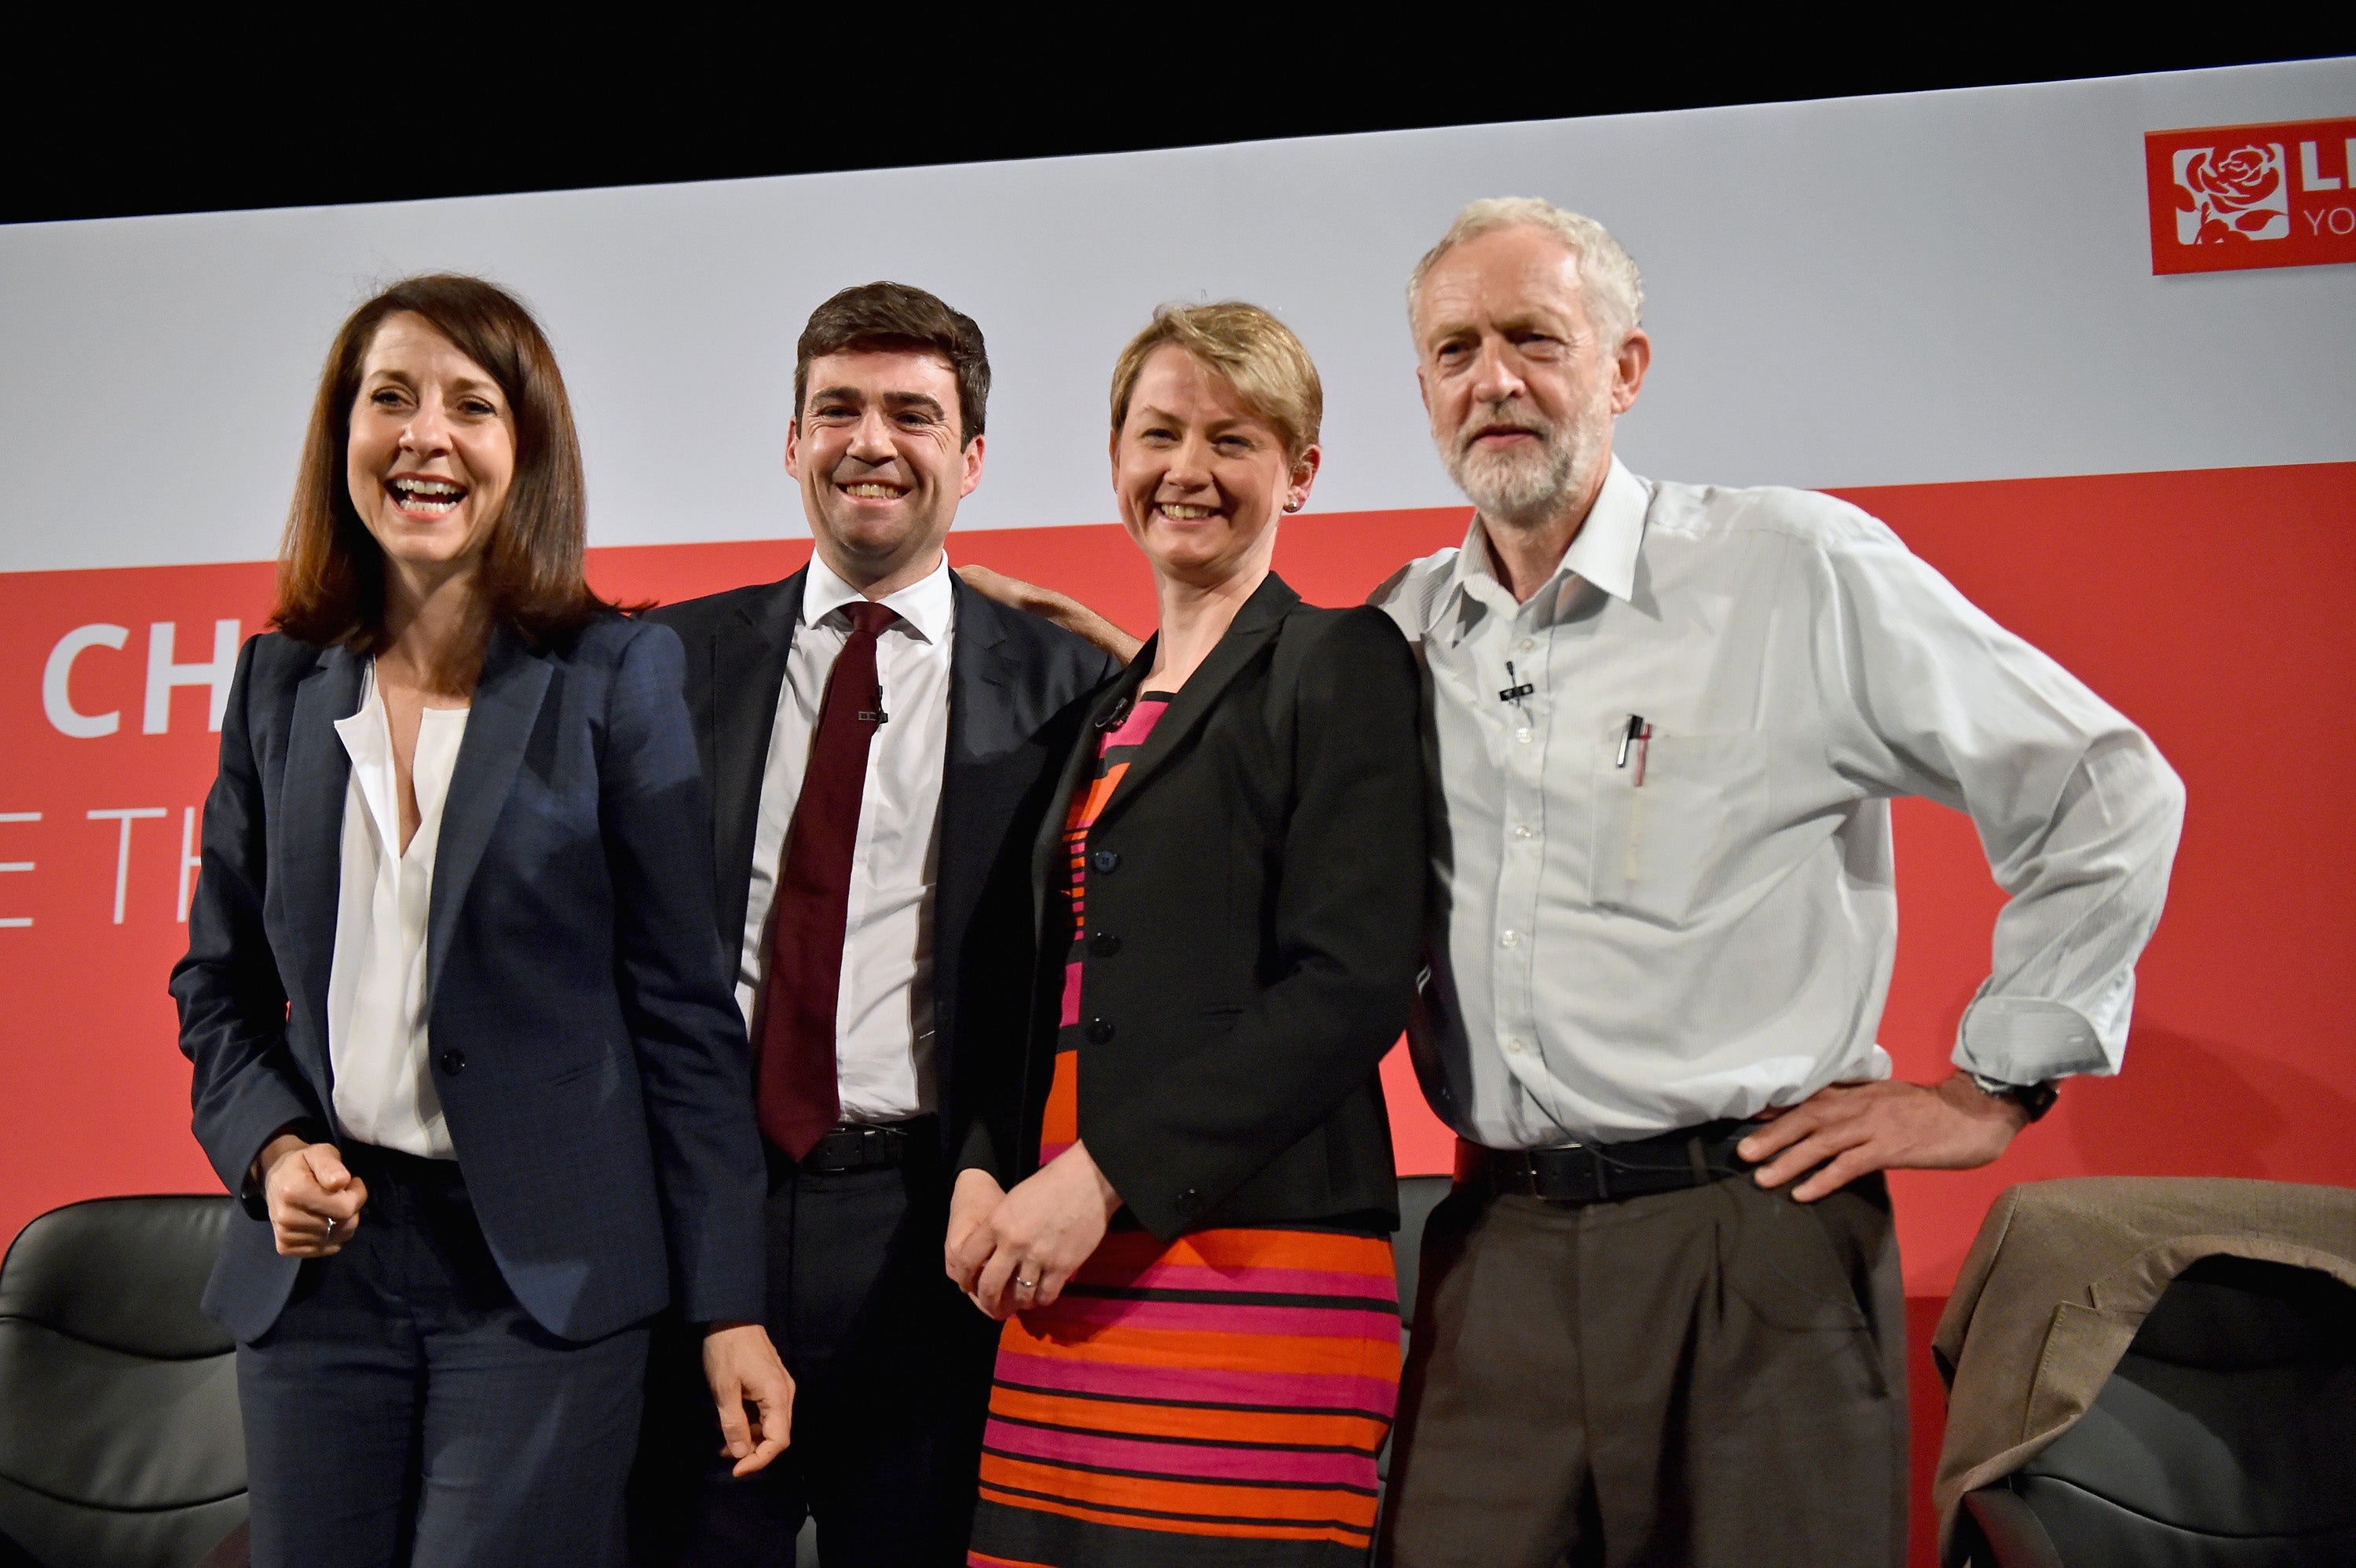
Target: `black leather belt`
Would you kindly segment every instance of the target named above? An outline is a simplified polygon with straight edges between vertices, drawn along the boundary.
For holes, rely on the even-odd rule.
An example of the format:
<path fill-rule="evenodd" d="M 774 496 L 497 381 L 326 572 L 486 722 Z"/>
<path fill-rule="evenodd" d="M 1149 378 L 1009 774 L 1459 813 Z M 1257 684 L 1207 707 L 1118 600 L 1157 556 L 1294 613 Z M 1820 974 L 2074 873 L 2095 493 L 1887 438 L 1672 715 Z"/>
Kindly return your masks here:
<path fill-rule="evenodd" d="M 937 1119 L 929 1115 L 890 1125 L 841 1123 L 825 1134 L 798 1165 L 804 1173 L 830 1174 L 896 1168 L 930 1150 L 934 1143 Z"/>
<path fill-rule="evenodd" d="M 1706 1186 L 1751 1168 L 1734 1154 L 1734 1146 L 1762 1124 L 1723 1120 L 1630 1142 L 1530 1150 L 1498 1150 L 1460 1139 L 1456 1148 L 1455 1180 L 1499 1193 L 1532 1197 L 1564 1205 L 1588 1205 Z"/>

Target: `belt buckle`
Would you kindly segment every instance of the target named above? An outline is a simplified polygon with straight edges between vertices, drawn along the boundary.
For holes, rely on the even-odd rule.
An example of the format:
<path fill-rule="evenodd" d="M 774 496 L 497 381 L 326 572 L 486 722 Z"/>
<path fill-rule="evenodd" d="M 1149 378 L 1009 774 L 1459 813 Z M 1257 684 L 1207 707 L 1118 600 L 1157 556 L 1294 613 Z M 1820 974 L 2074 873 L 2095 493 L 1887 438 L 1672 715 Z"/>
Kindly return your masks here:
<path fill-rule="evenodd" d="M 1533 1151 L 1529 1157 L 1534 1195 L 1558 1204 L 1583 1206 L 1606 1200 L 1608 1190 L 1602 1167 L 1593 1150 L 1574 1143 L 1560 1149 L 1542 1151 L 1546 1155 L 1573 1157 L 1540 1158 L 1540 1151 Z"/>
<path fill-rule="evenodd" d="M 840 1124 L 826 1132 L 806 1158 L 803 1168 L 816 1174 L 845 1174 L 867 1168 L 870 1163 L 871 1142 L 868 1134 L 876 1129 L 859 1124 Z"/>
<path fill-rule="evenodd" d="M 871 1169 L 895 1165 L 907 1135 L 898 1127 L 859 1123 L 854 1129 L 859 1135 L 856 1169 Z"/>

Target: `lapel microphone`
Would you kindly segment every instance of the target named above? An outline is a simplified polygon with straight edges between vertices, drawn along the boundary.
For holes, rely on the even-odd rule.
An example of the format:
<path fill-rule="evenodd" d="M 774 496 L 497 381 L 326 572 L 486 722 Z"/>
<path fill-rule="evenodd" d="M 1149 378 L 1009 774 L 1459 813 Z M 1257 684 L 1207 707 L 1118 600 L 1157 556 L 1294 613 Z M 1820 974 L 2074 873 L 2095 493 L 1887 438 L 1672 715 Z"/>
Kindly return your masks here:
<path fill-rule="evenodd" d="M 1095 721 L 1095 728 L 1100 731 L 1109 731 L 1116 728 L 1126 719 L 1134 704 L 1134 692 L 1123 695 L 1110 710 Z"/>
<path fill-rule="evenodd" d="M 1498 693 L 1499 700 L 1518 705 L 1526 697 L 1535 693 L 1535 684 L 1518 680 L 1513 662 L 1509 659 L 1505 664 L 1509 686 Z"/>

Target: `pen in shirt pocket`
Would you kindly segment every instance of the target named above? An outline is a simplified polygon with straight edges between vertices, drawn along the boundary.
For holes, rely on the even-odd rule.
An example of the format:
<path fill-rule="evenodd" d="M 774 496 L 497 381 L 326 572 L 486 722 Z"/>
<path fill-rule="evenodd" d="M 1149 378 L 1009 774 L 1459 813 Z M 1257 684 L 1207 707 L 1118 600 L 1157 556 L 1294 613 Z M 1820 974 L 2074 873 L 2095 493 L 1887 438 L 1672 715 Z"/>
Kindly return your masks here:
<path fill-rule="evenodd" d="M 1615 766 L 1623 768 L 1627 766 L 1632 745 L 1635 752 L 1636 767 L 1632 787 L 1642 787 L 1645 781 L 1649 745 L 1654 733 L 1653 726 L 1640 715 L 1632 713 L 1629 717 L 1619 747 Z"/>

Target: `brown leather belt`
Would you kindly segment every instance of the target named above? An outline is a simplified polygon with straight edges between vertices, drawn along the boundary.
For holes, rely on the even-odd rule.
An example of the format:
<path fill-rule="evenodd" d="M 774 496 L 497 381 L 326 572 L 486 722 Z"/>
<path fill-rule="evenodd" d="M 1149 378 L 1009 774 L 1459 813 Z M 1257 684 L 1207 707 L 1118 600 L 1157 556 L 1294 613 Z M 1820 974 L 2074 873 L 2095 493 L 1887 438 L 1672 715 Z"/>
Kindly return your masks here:
<path fill-rule="evenodd" d="M 1580 1206 L 1707 1186 L 1752 1168 L 1734 1153 L 1735 1146 L 1762 1123 L 1723 1120 L 1628 1142 L 1528 1150 L 1498 1150 L 1459 1138 L 1455 1162 L 1455 1181 L 1497 1193 L 1538 1198 L 1552 1203 Z"/>

